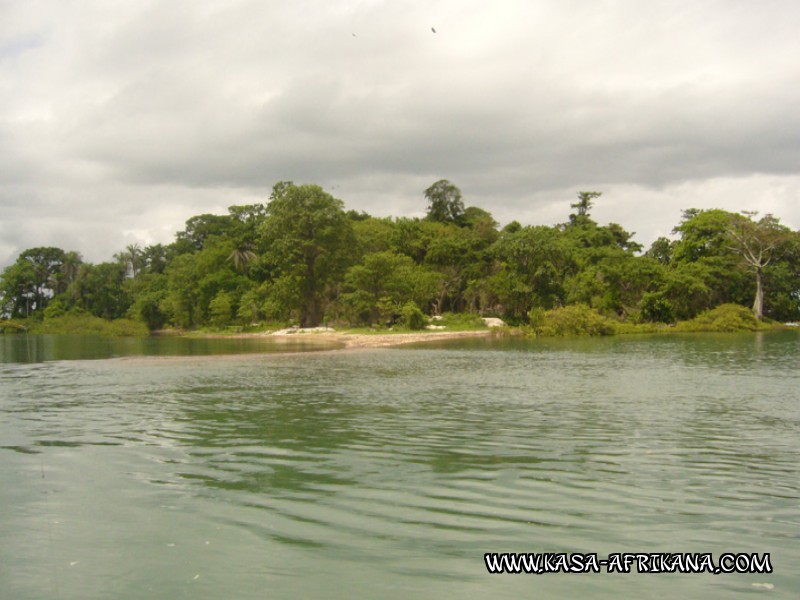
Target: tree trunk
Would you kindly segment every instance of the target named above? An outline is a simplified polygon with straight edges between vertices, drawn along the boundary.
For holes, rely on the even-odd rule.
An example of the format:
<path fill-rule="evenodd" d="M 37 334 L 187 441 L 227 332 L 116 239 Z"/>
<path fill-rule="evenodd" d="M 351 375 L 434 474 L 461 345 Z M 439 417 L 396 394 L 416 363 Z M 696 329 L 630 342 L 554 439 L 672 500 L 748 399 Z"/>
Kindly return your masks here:
<path fill-rule="evenodd" d="M 763 288 L 761 267 L 756 267 L 756 294 L 753 306 L 753 311 L 755 316 L 759 321 L 762 320 L 763 314 Z"/>

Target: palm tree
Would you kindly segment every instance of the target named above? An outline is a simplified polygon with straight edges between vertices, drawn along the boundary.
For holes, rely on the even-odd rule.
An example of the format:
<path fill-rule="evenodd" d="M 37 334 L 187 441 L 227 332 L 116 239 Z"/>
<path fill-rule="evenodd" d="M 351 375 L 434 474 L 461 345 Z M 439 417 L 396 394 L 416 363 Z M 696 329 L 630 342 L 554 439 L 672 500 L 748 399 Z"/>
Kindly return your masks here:
<path fill-rule="evenodd" d="M 141 266 L 141 262 L 143 255 L 141 247 L 136 243 L 127 246 L 124 252 L 117 256 L 123 263 L 125 263 L 130 273 L 132 278 L 136 278 Z"/>
<path fill-rule="evenodd" d="M 81 256 L 78 252 L 70 251 L 65 254 L 61 267 L 61 270 L 56 293 L 61 293 L 65 292 L 71 283 L 77 279 L 79 268 L 83 261 Z"/>
<path fill-rule="evenodd" d="M 163 272 L 167 262 L 167 249 L 160 243 L 145 247 L 142 253 L 142 267 L 147 269 L 148 272 L 153 273 L 161 273 Z"/>
<path fill-rule="evenodd" d="M 257 255 L 253 252 L 248 244 L 240 244 L 236 246 L 228 257 L 227 260 L 232 262 L 235 270 L 242 273 L 247 273 L 250 263 L 257 259 Z"/>

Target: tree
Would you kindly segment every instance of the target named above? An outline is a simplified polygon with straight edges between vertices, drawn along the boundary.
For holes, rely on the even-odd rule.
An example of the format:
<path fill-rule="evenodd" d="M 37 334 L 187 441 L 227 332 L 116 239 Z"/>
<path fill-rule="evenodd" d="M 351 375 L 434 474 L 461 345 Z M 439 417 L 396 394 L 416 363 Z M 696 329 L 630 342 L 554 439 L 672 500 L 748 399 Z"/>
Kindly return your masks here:
<path fill-rule="evenodd" d="M 136 278 L 141 268 L 144 256 L 141 247 L 135 243 L 133 244 L 129 244 L 123 252 L 115 256 L 120 262 L 126 266 L 126 274 L 133 278 Z"/>
<path fill-rule="evenodd" d="M 652 243 L 650 249 L 645 254 L 662 264 L 667 265 L 671 262 L 674 246 L 674 242 L 665 237 L 660 237 Z"/>
<path fill-rule="evenodd" d="M 107 319 L 123 318 L 131 303 L 131 298 L 124 290 L 123 285 L 126 275 L 126 268 L 124 264 L 107 262 L 98 264 L 88 269 L 86 282 L 88 291 L 85 299 L 86 307 L 93 315 Z"/>
<path fill-rule="evenodd" d="M 154 272 L 143 272 L 137 279 L 127 279 L 123 284 L 126 292 L 134 299 L 127 312 L 126 317 L 143 321 L 151 331 L 162 328 L 166 322 L 167 317 L 162 310 L 162 303 L 167 296 L 167 288 L 168 280 L 165 274 Z"/>
<path fill-rule="evenodd" d="M 673 229 L 673 233 L 680 233 L 681 239 L 674 244 L 672 250 L 672 260 L 679 262 L 694 262 L 706 257 L 732 255 L 728 233 L 731 221 L 736 215 L 725 210 L 717 209 L 702 210 L 696 209 L 688 209 L 683 211 L 681 223 Z"/>
<path fill-rule="evenodd" d="M 4 270 L 0 283 L 0 293 L 3 297 L 4 311 L 12 316 L 26 317 L 36 312 L 42 313 L 50 300 L 64 287 L 62 271 L 66 254 L 64 250 L 54 247 L 37 247 L 23 251 L 14 264 Z"/>
<path fill-rule="evenodd" d="M 343 295 L 343 302 L 354 319 L 376 324 L 383 320 L 388 320 L 392 315 L 385 313 L 395 311 L 409 301 L 424 305 L 428 304 L 435 293 L 439 275 L 416 265 L 410 257 L 386 251 L 366 255 L 362 264 L 352 266 L 345 275 L 345 289 L 349 290 Z"/>
<path fill-rule="evenodd" d="M 211 237 L 233 237 L 238 233 L 242 218 L 241 214 L 226 215 L 201 214 L 190 218 L 186 222 L 186 228 L 176 234 L 176 243 L 179 252 L 192 252 L 202 249 Z"/>
<path fill-rule="evenodd" d="M 280 182 L 274 186 L 267 209 L 268 217 L 260 229 L 268 260 L 275 266 L 283 285 L 289 286 L 284 297 L 289 298 L 294 296 L 298 302 L 299 318 L 302 327 L 317 326 L 322 321 L 326 303 L 325 291 L 328 284 L 340 279 L 349 262 L 349 251 L 354 244 L 351 222 L 346 215 L 341 201 L 334 198 L 317 185 L 296 185 L 291 182 Z"/>
<path fill-rule="evenodd" d="M 210 319 L 211 323 L 217 327 L 224 327 L 230 324 L 231 317 L 233 312 L 233 303 L 230 294 L 224 291 L 220 291 L 212 300 L 209 305 Z"/>
<path fill-rule="evenodd" d="M 682 237 L 673 244 L 670 265 L 675 271 L 681 271 L 692 279 L 699 279 L 705 291 L 706 299 L 703 303 L 697 302 L 699 295 L 691 302 L 668 293 L 673 302 L 706 310 L 722 303 L 735 303 L 744 305 L 752 301 L 754 291 L 751 277 L 732 243 L 729 230 L 734 220 L 740 216 L 721 209 L 698 210 L 690 209 L 684 211 L 682 221 L 673 231 Z M 693 318 L 697 314 L 687 314 L 676 311 L 677 318 Z M 701 289 L 693 285 L 693 289 Z"/>
<path fill-rule="evenodd" d="M 590 221 L 589 212 L 593 205 L 593 200 L 601 196 L 602 192 L 591 191 L 591 192 L 582 191 L 578 193 L 578 202 L 570 205 L 570 207 L 576 210 L 578 214 L 570 214 L 569 219 L 569 225 L 578 226 L 585 224 Z"/>
<path fill-rule="evenodd" d="M 571 240 L 559 228 L 543 226 L 528 226 L 518 229 L 506 228 L 499 239 L 492 247 L 492 254 L 497 262 L 496 273 L 489 278 L 489 284 L 505 316 L 513 320 L 522 320 L 533 306 L 548 309 L 562 304 L 565 296 L 564 280 L 574 273 L 576 266 L 574 260 L 575 248 Z"/>
<path fill-rule="evenodd" d="M 145 247 L 141 256 L 144 269 L 151 273 L 163 273 L 168 261 L 168 252 L 166 247 L 161 244 L 153 244 Z"/>
<path fill-rule="evenodd" d="M 247 273 L 251 263 L 257 259 L 257 255 L 252 250 L 248 244 L 238 244 L 229 255 L 227 259 L 228 261 L 232 262 L 235 270 L 241 273 Z"/>
<path fill-rule="evenodd" d="M 438 222 L 447 223 L 463 224 L 463 220 L 465 211 L 460 189 L 445 178 L 436 182 L 426 189 L 424 194 L 428 202 L 427 219 Z"/>
<path fill-rule="evenodd" d="M 80 267 L 83 261 L 80 254 L 73 251 L 65 252 L 61 268 L 60 279 L 56 291 L 57 294 L 65 292 L 68 288 L 78 277 Z"/>
<path fill-rule="evenodd" d="M 772 261 L 775 249 L 783 240 L 787 239 L 788 229 L 780 224 L 778 219 L 768 214 L 758 221 L 752 220 L 756 213 L 752 212 L 744 212 L 742 216 L 738 215 L 732 218 L 727 230 L 727 234 L 733 242 L 733 246 L 736 252 L 755 273 L 756 285 L 756 291 L 753 306 L 753 313 L 758 320 L 763 319 L 764 290 L 763 285 L 763 269 Z"/>
<path fill-rule="evenodd" d="M 2 315 L 14 318 L 26 318 L 36 309 L 37 282 L 35 266 L 30 262 L 18 259 L 15 263 L 4 269 L 0 282 L 0 296 L 2 296 Z"/>

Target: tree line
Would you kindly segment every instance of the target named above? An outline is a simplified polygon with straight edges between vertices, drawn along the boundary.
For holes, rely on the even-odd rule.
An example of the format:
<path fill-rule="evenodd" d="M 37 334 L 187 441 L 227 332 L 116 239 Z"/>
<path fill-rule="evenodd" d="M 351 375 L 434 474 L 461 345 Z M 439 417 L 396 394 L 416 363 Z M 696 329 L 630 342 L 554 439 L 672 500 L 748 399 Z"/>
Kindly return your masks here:
<path fill-rule="evenodd" d="M 459 188 L 445 179 L 425 189 L 426 218 L 380 218 L 351 210 L 317 185 L 275 184 L 267 204 L 231 206 L 224 215 L 202 214 L 189 219 L 170 245 L 128 246 L 109 261 L 95 264 L 84 261 L 77 252 L 51 247 L 28 248 L 0 276 L 0 312 L 4 317 L 44 319 L 70 314 L 89 314 L 107 319 L 132 318 L 145 322 L 150 329 L 216 327 L 271 322 L 301 325 L 384 325 L 410 314 L 470 313 L 501 317 L 511 323 L 525 324 L 542 311 L 569 305 L 586 305 L 620 321 L 669 323 L 688 319 L 726 302 L 751 306 L 756 317 L 785 321 L 800 320 L 800 234 L 781 224 L 776 217 L 719 210 L 686 209 L 674 230 L 677 239 L 658 238 L 646 252 L 620 224 L 599 225 L 590 213 L 601 192 L 580 192 L 565 222 L 554 226 L 510 224 L 500 227 L 487 210 L 465 205 Z"/>

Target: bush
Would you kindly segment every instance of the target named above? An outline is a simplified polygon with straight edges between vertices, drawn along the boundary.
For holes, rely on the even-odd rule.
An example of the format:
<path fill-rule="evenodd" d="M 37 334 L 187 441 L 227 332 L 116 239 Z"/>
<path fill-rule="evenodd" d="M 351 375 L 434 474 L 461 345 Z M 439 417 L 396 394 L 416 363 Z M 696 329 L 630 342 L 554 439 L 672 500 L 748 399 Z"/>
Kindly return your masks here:
<path fill-rule="evenodd" d="M 529 321 L 530 326 L 535 329 L 541 327 L 545 325 L 546 311 L 539 307 L 533 307 L 527 314 Z"/>
<path fill-rule="evenodd" d="M 44 319 L 51 319 L 60 317 L 64 316 L 66 312 L 65 308 L 62 303 L 59 299 L 53 299 L 44 310 Z"/>
<path fill-rule="evenodd" d="M 614 321 L 600 314 L 595 310 L 584 304 L 577 304 L 553 309 L 544 313 L 543 317 L 537 314 L 529 315 L 532 320 L 541 323 L 532 327 L 537 336 L 554 336 L 611 335 L 616 333 L 616 325 Z"/>
<path fill-rule="evenodd" d="M 428 320 L 426 316 L 413 301 L 410 301 L 401 308 L 401 323 L 407 328 L 413 330 L 420 330 L 426 327 Z"/>
<path fill-rule="evenodd" d="M 210 321 L 213 326 L 220 327 L 224 327 L 230 324 L 231 319 L 233 312 L 233 303 L 231 295 L 225 291 L 218 292 L 209 305 Z"/>
<path fill-rule="evenodd" d="M 95 334 L 110 337 L 145 337 L 149 335 L 149 330 L 145 323 L 128 319 L 120 319 L 109 321 L 95 316 L 67 314 L 63 316 L 51 318 L 41 322 L 30 322 L 29 333 L 36 334 Z"/>
<path fill-rule="evenodd" d="M 643 295 L 639 305 L 641 312 L 641 320 L 649 322 L 673 323 L 675 319 L 675 312 L 672 303 L 659 292 L 654 293 L 646 293 Z"/>
<path fill-rule="evenodd" d="M 751 310 L 740 305 L 732 304 L 724 304 L 704 312 L 691 320 L 678 323 L 676 327 L 677 331 L 696 332 L 704 331 L 711 332 L 753 331 L 767 327 L 758 322 Z"/>
<path fill-rule="evenodd" d="M 28 331 L 28 329 L 24 321 L 17 320 L 13 319 L 0 319 L 0 334 L 11 333 L 24 333 Z"/>

